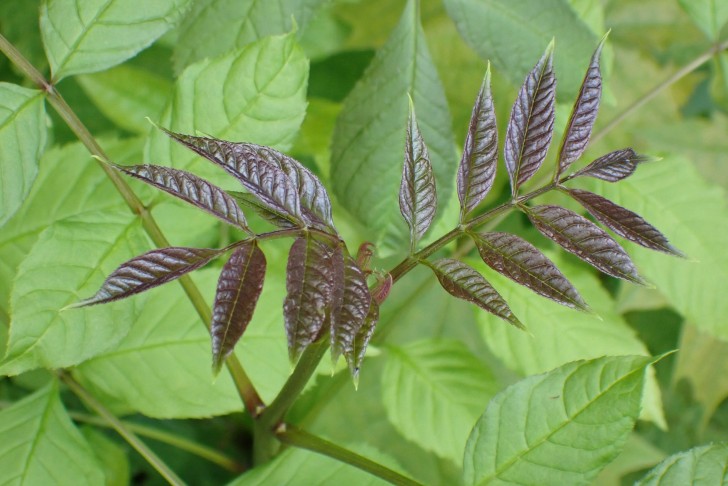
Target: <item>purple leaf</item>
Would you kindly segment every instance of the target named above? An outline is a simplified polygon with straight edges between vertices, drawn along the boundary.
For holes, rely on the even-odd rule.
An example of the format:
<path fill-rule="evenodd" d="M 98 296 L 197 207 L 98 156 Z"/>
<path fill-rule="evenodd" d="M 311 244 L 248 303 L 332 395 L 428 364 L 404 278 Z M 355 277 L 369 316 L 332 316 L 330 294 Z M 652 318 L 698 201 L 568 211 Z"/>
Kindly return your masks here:
<path fill-rule="evenodd" d="M 529 288 L 538 294 L 564 305 L 586 311 L 588 307 L 576 289 L 550 260 L 531 244 L 515 235 L 507 233 L 494 232 L 480 234 L 470 233 L 484 262 L 493 269 L 514 281 Z"/>
<path fill-rule="evenodd" d="M 606 40 L 606 35 L 601 41 L 593 54 L 567 125 L 559 152 L 558 164 L 555 179 L 559 177 L 568 167 L 582 155 L 588 143 L 598 112 L 602 88 L 602 79 L 600 69 L 600 57 L 603 46 Z"/>
<path fill-rule="evenodd" d="M 220 188 L 191 173 L 176 169 L 153 165 L 143 165 L 125 166 L 113 165 L 119 170 L 133 177 L 141 180 L 197 207 L 215 216 L 229 224 L 247 230 L 247 223 L 243 213 L 233 198 Z"/>
<path fill-rule="evenodd" d="M 230 191 L 226 192 L 237 202 L 239 206 L 251 209 L 255 213 L 262 218 L 277 227 L 282 228 L 292 228 L 297 226 L 288 218 L 286 214 L 275 211 L 265 204 L 261 202 L 258 198 L 251 194 L 246 192 Z"/>
<path fill-rule="evenodd" d="M 364 273 L 353 258 L 347 255 L 344 258 L 344 281 L 342 305 L 334 316 L 331 328 L 331 346 L 332 358 L 335 363 L 341 353 L 352 355 L 354 351 L 356 336 L 363 325 L 368 314 L 372 300 Z"/>
<path fill-rule="evenodd" d="M 453 296 L 470 302 L 521 329 L 525 329 L 525 327 L 512 312 L 505 301 L 491 285 L 475 270 L 466 264 L 454 259 L 445 258 L 433 262 L 425 261 L 428 266 L 433 270 L 443 288 Z"/>
<path fill-rule="evenodd" d="M 520 186 L 534 175 L 544 161 L 552 138 L 555 113 L 556 80 L 552 69 L 553 45 L 552 40 L 543 56 L 526 78 L 512 109 L 507 129 L 504 150 L 504 158 L 511 182 L 512 192 L 514 198 Z"/>
<path fill-rule="evenodd" d="M 483 200 L 490 190 L 495 179 L 498 156 L 496 119 L 490 85 L 490 64 L 487 71 L 473 108 L 462 156 L 457 175 L 457 183 L 458 195 L 462 209 L 461 214 L 461 220 Z"/>
<path fill-rule="evenodd" d="M 609 153 L 593 161 L 589 165 L 570 176 L 569 180 L 579 176 L 588 176 L 611 182 L 617 182 L 633 174 L 639 164 L 651 160 L 649 157 L 636 154 L 631 148 L 626 148 Z"/>
<path fill-rule="evenodd" d="M 344 261 L 341 247 L 327 240 L 320 239 L 312 235 L 296 239 L 291 248 L 288 259 L 286 284 L 287 294 L 284 301 L 283 311 L 288 342 L 290 361 L 295 362 L 306 347 L 320 337 L 326 330 L 325 325 L 333 312 L 340 306 L 343 289 Z"/>
<path fill-rule="evenodd" d="M 435 182 L 428 151 L 417 124 L 413 105 L 410 99 L 410 109 L 406 133 L 405 148 L 405 157 L 399 199 L 401 212 L 410 227 L 410 240 L 412 253 L 416 250 L 417 243 L 429 227 L 435 215 L 437 205 Z"/>
<path fill-rule="evenodd" d="M 358 376 L 361 365 L 366 354 L 366 350 L 376 327 L 379 317 L 379 304 L 373 299 L 366 317 L 363 324 L 359 329 L 354 339 L 353 344 L 350 350 L 344 350 L 344 355 L 355 383 L 355 387 L 358 386 Z"/>
<path fill-rule="evenodd" d="M 592 265 L 599 270 L 609 275 L 641 284 L 645 283 L 628 255 L 615 240 L 589 220 L 569 210 L 558 206 L 548 205 L 543 205 L 530 208 L 523 208 L 531 221 L 541 233 L 555 242 L 567 251 Z"/>
<path fill-rule="evenodd" d="M 684 254 L 672 246 L 664 235 L 657 229 L 634 212 L 622 207 L 603 197 L 585 190 L 573 189 L 567 189 L 567 193 L 576 200 L 596 219 L 619 235 L 644 247 L 670 254 L 684 257 Z"/>
<path fill-rule="evenodd" d="M 222 254 L 225 250 L 178 247 L 169 247 L 149 251 L 122 264 L 106 279 L 99 290 L 94 296 L 76 303 L 71 307 L 79 307 L 109 302 L 125 298 L 145 291 L 180 277 L 207 264 L 212 259 Z"/>
<path fill-rule="evenodd" d="M 243 334 L 252 317 L 263 286 L 266 268 L 266 258 L 255 242 L 247 242 L 235 249 L 221 271 L 217 286 L 210 331 L 212 338 L 213 372 L 217 375 L 226 357 L 233 351 L 235 345 Z"/>

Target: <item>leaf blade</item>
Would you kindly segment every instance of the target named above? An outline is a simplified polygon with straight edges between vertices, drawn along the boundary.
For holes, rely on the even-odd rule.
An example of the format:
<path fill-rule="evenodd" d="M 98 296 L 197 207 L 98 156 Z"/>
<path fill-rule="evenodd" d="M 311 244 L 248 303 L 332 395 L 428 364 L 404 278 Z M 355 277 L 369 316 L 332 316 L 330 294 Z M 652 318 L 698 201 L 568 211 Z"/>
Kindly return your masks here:
<path fill-rule="evenodd" d="M 360 331 L 365 324 L 372 304 L 372 297 L 369 290 L 364 273 L 350 255 L 344 255 L 344 282 L 341 308 L 334 316 L 331 328 L 331 348 L 332 358 L 335 363 L 340 355 L 350 356 L 355 353 L 355 343 Z"/>
<path fill-rule="evenodd" d="M 639 164 L 651 160 L 647 157 L 636 154 L 631 148 L 627 148 L 611 152 L 595 160 L 585 167 L 568 178 L 574 178 L 580 176 L 589 176 L 609 182 L 616 182 L 626 178 L 633 174 Z"/>
<path fill-rule="evenodd" d="M 689 484 L 697 486 L 706 486 L 716 481 L 725 482 L 727 478 L 725 465 L 728 461 L 728 445 L 724 442 L 689 449 L 690 450 L 672 455 L 648 472 L 646 476 L 635 483 L 636 486 L 656 486 L 674 484 Z"/>

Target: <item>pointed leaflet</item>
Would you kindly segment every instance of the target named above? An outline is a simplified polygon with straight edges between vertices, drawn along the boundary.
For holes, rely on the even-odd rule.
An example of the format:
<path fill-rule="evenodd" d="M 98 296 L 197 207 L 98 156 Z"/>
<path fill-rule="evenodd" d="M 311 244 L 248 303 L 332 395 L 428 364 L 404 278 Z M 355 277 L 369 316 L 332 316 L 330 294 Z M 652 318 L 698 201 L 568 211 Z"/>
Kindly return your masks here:
<path fill-rule="evenodd" d="M 285 214 L 279 213 L 273 210 L 268 206 L 263 203 L 255 196 L 246 192 L 230 191 L 226 191 L 238 204 L 241 207 L 249 208 L 259 216 L 275 226 L 282 228 L 291 228 L 296 226 Z"/>
<path fill-rule="evenodd" d="M 457 176 L 457 190 L 462 210 L 461 219 L 478 205 L 485 197 L 491 188 L 495 178 L 498 157 L 497 144 L 497 127 L 495 113 L 490 85 L 490 66 L 489 64 L 484 79 L 472 111 L 469 127 Z"/>
<path fill-rule="evenodd" d="M 617 182 L 633 174 L 639 164 L 650 160 L 648 157 L 636 154 L 632 148 L 626 148 L 609 153 L 593 161 L 589 165 L 570 176 L 569 179 L 581 176 L 588 176 L 611 182 Z"/>
<path fill-rule="evenodd" d="M 569 210 L 558 206 L 548 205 L 543 205 L 530 208 L 523 208 L 531 221 L 542 234 L 558 244 L 567 251 L 575 255 L 606 274 L 641 284 L 645 283 L 627 254 L 615 240 L 589 220 Z"/>
<path fill-rule="evenodd" d="M 306 347 L 320 337 L 325 331 L 324 327 L 332 312 L 339 307 L 343 285 L 344 265 L 341 247 L 333 244 L 328 240 L 319 239 L 315 236 L 297 238 L 291 248 L 288 259 L 286 283 L 287 294 L 284 301 L 283 311 L 288 342 L 290 359 L 294 362 Z"/>
<path fill-rule="evenodd" d="M 180 277 L 203 266 L 223 252 L 223 250 L 180 247 L 169 247 L 149 251 L 122 264 L 110 275 L 106 279 L 96 294 L 73 305 L 72 307 L 79 307 L 104 303 L 122 299 L 145 291 Z"/>
<path fill-rule="evenodd" d="M 567 306 L 585 311 L 588 307 L 576 289 L 550 260 L 531 244 L 515 235 L 507 233 L 494 232 L 480 234 L 470 233 L 484 262 L 493 269 L 514 281 L 529 288 L 538 294 Z"/>
<path fill-rule="evenodd" d="M 194 136 L 174 133 L 163 129 L 166 134 L 181 144 L 218 165 L 239 180 L 243 186 L 274 212 L 283 215 L 295 225 L 301 225 L 303 220 L 298 193 L 293 181 L 279 168 L 272 165 L 246 146 L 212 138 Z"/>
<path fill-rule="evenodd" d="M 602 88 L 602 81 L 600 69 L 600 56 L 606 37 L 606 35 L 599 44 L 592 57 L 564 133 L 559 153 L 558 164 L 555 177 L 556 180 L 567 169 L 569 165 L 580 157 L 586 148 L 598 112 Z"/>
<path fill-rule="evenodd" d="M 245 330 L 253 315 L 257 301 L 262 291 L 266 268 L 266 260 L 264 254 L 258 247 L 255 241 L 244 243 L 233 252 L 221 271 L 217 286 L 210 331 L 212 336 L 213 372 L 218 373 L 225 359 L 232 351 Z"/>
<path fill-rule="evenodd" d="M 640 480 L 636 482 L 634 486 L 659 486 L 680 485 L 707 486 L 713 484 L 725 484 L 728 480 L 728 443 L 722 442 L 694 448 L 670 456 L 651 470 Z"/>
<path fill-rule="evenodd" d="M 233 198 L 220 188 L 191 173 L 172 168 L 153 165 L 146 165 L 124 166 L 114 165 L 118 170 L 158 188 L 203 210 L 234 226 L 247 230 L 247 223 L 243 213 Z"/>
<path fill-rule="evenodd" d="M 433 262 L 425 261 L 428 266 L 433 270 L 443 288 L 449 293 L 454 296 L 472 303 L 521 329 L 526 329 L 523 325 L 511 311 L 507 304 L 494 288 L 475 270 L 466 264 L 454 259 L 445 258 Z"/>
<path fill-rule="evenodd" d="M 404 165 L 399 197 L 400 209 L 403 216 L 410 228 L 410 242 L 412 251 L 414 251 L 419 240 L 428 229 L 435 215 L 437 201 L 434 177 L 427 147 L 420 132 L 416 119 L 414 108 L 410 98 L 410 110 L 406 132 Z"/>
<path fill-rule="evenodd" d="M 552 138 L 555 113 L 556 80 L 552 69 L 553 45 L 552 40 L 543 56 L 526 78 L 512 109 L 507 129 L 504 150 L 504 158 L 511 182 L 512 194 L 515 196 L 520 185 L 532 177 L 544 161 Z"/>
<path fill-rule="evenodd" d="M 379 305 L 376 299 L 372 299 L 370 304 L 369 311 L 365 319 L 363 324 L 359 329 L 354 338 L 351 348 L 343 352 L 356 386 L 358 383 L 358 376 L 361 365 L 366 354 L 366 350 L 373 334 L 379 319 Z"/>
<path fill-rule="evenodd" d="M 619 235 L 644 247 L 678 256 L 684 256 L 680 251 L 673 247 L 662 233 L 636 213 L 622 207 L 603 197 L 585 190 L 573 189 L 567 189 L 567 193 L 581 204 L 596 219 Z"/>
<path fill-rule="evenodd" d="M 332 357 L 335 363 L 341 353 L 352 354 L 357 335 L 364 324 L 370 309 L 372 300 L 364 273 L 353 258 L 348 255 L 344 255 L 344 281 L 342 302 L 338 312 L 334 315 L 331 328 L 331 348 Z"/>

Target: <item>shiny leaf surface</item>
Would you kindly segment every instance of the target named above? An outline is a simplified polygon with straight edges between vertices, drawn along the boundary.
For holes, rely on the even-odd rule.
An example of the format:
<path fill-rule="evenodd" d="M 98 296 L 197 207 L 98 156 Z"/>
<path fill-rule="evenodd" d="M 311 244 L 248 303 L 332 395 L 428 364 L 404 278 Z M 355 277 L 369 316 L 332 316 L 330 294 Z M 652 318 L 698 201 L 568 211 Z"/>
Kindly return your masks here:
<path fill-rule="evenodd" d="M 342 304 L 338 312 L 334 315 L 331 330 L 331 347 L 332 357 L 335 363 L 342 352 L 348 355 L 354 354 L 354 347 L 357 335 L 364 324 L 370 309 L 372 298 L 370 294 L 365 275 L 356 262 L 350 255 L 344 255 L 344 280 Z"/>
<path fill-rule="evenodd" d="M 354 339 L 352 348 L 349 350 L 344 350 L 344 355 L 355 383 L 358 384 L 358 376 L 360 368 L 366 354 L 366 350 L 374 332 L 379 319 L 379 304 L 376 300 L 372 299 L 370 304 L 369 311 L 365 319 L 363 324 L 359 329 Z"/>
<path fill-rule="evenodd" d="M 270 223 L 280 228 L 292 228 L 296 225 L 283 213 L 279 213 L 273 210 L 268 206 L 260 201 L 257 197 L 247 192 L 227 191 L 227 192 L 238 204 L 241 207 L 249 208 L 259 216 Z"/>
<path fill-rule="evenodd" d="M 575 173 L 571 178 L 581 176 L 588 176 L 611 182 L 616 182 L 632 175 L 640 163 L 648 161 L 648 157 L 636 154 L 631 148 L 626 148 L 609 153 L 593 161 L 589 165 Z"/>

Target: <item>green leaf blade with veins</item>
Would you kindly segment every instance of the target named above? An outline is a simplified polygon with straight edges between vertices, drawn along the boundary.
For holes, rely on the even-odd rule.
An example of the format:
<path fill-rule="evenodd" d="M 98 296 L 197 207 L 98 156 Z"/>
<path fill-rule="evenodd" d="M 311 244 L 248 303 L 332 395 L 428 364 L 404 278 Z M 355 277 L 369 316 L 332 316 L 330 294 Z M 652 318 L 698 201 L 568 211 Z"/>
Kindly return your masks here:
<path fill-rule="evenodd" d="M 581 310 L 587 310 L 588 306 L 575 288 L 554 264 L 542 253 L 528 242 L 513 234 L 498 232 L 488 233 L 470 233 L 483 260 L 488 266 L 517 283 L 525 286 L 540 295 L 566 306 Z"/>
<path fill-rule="evenodd" d="M 650 364 L 650 358 L 628 356 L 624 357 L 604 357 L 593 360 L 569 363 L 548 373 L 527 378 L 504 390 L 493 399 L 473 430 L 466 446 L 463 476 L 465 485 L 481 485 L 496 481 L 526 484 L 589 484 L 600 470 L 618 455 L 627 439 L 638 416 L 646 366 Z"/>
<path fill-rule="evenodd" d="M 582 176 L 589 176 L 609 182 L 616 182 L 631 176 L 635 171 L 638 165 L 642 163 L 650 160 L 648 157 L 636 154 L 631 148 L 627 148 L 611 152 L 593 161 L 588 165 L 571 176 L 571 178 Z"/>
<path fill-rule="evenodd" d="M 584 207 L 594 218 L 621 236 L 631 241 L 647 248 L 677 256 L 684 256 L 681 252 L 671 245 L 666 237 L 657 229 L 640 216 L 633 212 L 616 204 L 609 200 L 591 192 L 579 189 L 567 189 L 567 193 Z"/>
<path fill-rule="evenodd" d="M 635 483 L 635 486 L 665 486 L 682 484 L 696 486 L 709 486 L 715 484 L 725 484 L 728 480 L 728 444 L 724 442 L 695 448 L 670 456 L 653 469 L 643 478 Z"/>
<path fill-rule="evenodd" d="M 423 262 L 433 270 L 443 288 L 449 293 L 454 296 L 472 303 L 484 310 L 502 319 L 520 329 L 526 329 L 512 312 L 505 301 L 491 285 L 475 270 L 466 264 L 454 259 L 443 258 L 434 262 Z"/>
<path fill-rule="evenodd" d="M 560 175 L 566 171 L 570 164 L 579 159 L 587 147 L 593 127 L 597 117 L 602 89 L 602 80 L 600 68 L 600 55 L 607 37 L 603 37 L 592 57 L 568 121 L 559 152 L 557 170 L 554 179 L 558 179 Z"/>
<path fill-rule="evenodd" d="M 47 132 L 43 94 L 37 90 L 31 90 L 8 83 L 0 83 L 0 158 L 3 162 L 3 169 L 0 173 L 0 228 L 16 213 L 29 193 L 38 172 L 38 164 L 46 144 Z"/>
<path fill-rule="evenodd" d="M 429 228 L 435 215 L 437 204 L 437 197 L 434 177 L 427 147 L 423 139 L 417 123 L 414 107 L 410 103 L 410 110 L 406 130 L 404 163 L 399 195 L 400 210 L 410 229 L 410 245 L 412 253 L 416 250 L 418 242 Z"/>
<path fill-rule="evenodd" d="M 229 224 L 244 230 L 248 230 L 246 220 L 244 215 L 234 198 L 218 187 L 191 173 L 167 167 L 151 165 L 144 165 L 124 166 L 114 165 L 114 167 L 128 175 L 140 180 L 195 206 Z"/>
<path fill-rule="evenodd" d="M 53 381 L 29 396 L 0 411 L 0 433 L 3 438 L 0 448 L 0 468 L 3 472 L 3 482 L 8 485 L 37 484 L 62 484 L 72 478 L 75 485 L 96 485 L 105 483 L 104 473 L 97 461 L 89 445 L 70 419 L 60 399 L 57 381 Z"/>
<path fill-rule="evenodd" d="M 91 0 L 80 2 L 73 0 L 51 0 L 41 3 L 40 24 L 46 53 L 50 64 L 54 83 L 70 75 L 101 71 L 127 60 L 148 46 L 172 27 L 178 14 L 188 5 L 188 0 L 164 0 L 151 3 L 141 0 Z"/>
<path fill-rule="evenodd" d="M 222 254 L 223 250 L 183 247 L 170 247 L 151 250 L 122 264 L 108 276 L 96 294 L 73 305 L 73 307 L 80 307 L 106 303 L 126 298 L 143 292 L 176 279 L 207 264 L 214 258 Z"/>
<path fill-rule="evenodd" d="M 334 245 L 328 240 L 320 239 L 313 235 L 295 239 L 289 254 L 286 281 L 287 294 L 283 306 L 286 331 L 288 339 L 289 357 L 294 363 L 306 347 L 315 341 L 329 329 L 324 328 L 329 322 L 332 312 L 340 306 L 341 293 L 343 289 L 344 263 L 341 247 Z"/>
<path fill-rule="evenodd" d="M 258 247 L 255 241 L 241 245 L 236 249 L 223 267 L 218 282 L 211 322 L 213 367 L 215 375 L 219 372 L 223 364 L 224 359 L 232 352 L 236 344 L 243 334 L 252 318 L 258 299 L 262 291 L 266 268 L 266 260 L 262 251 Z"/>
<path fill-rule="evenodd" d="M 335 363 L 342 353 L 346 356 L 354 355 L 357 335 L 364 325 L 369 314 L 372 301 L 364 272 L 360 269 L 355 260 L 347 254 L 344 258 L 344 279 L 342 303 L 338 312 L 333 315 L 333 321 L 331 327 L 331 347 L 332 358 Z"/>
<path fill-rule="evenodd" d="M 513 106 L 507 128 L 504 149 L 504 158 L 511 182 L 512 193 L 515 198 L 519 187 L 533 176 L 543 163 L 552 139 L 555 114 L 556 80 L 553 70 L 553 41 L 548 47 L 540 60 L 527 76 L 520 90 Z"/>
<path fill-rule="evenodd" d="M 498 138 L 496 118 L 490 84 L 490 64 L 489 64 L 481 87 L 475 102 L 457 175 L 457 189 L 461 207 L 461 220 L 479 204 L 486 196 L 490 190 L 495 179 L 498 157 Z"/>
<path fill-rule="evenodd" d="M 616 241 L 590 221 L 574 212 L 558 206 L 548 205 L 541 205 L 525 209 L 527 215 L 536 228 L 545 236 L 555 242 L 564 249 L 590 264 L 599 270 L 609 275 L 643 285 L 645 281 L 639 274 L 635 266 L 629 256 Z"/>

